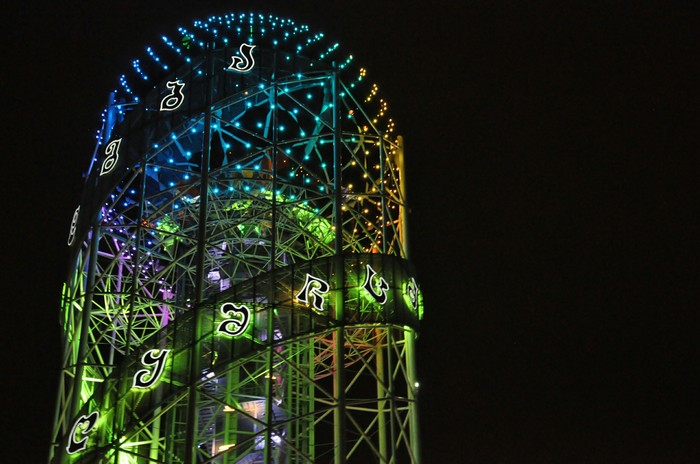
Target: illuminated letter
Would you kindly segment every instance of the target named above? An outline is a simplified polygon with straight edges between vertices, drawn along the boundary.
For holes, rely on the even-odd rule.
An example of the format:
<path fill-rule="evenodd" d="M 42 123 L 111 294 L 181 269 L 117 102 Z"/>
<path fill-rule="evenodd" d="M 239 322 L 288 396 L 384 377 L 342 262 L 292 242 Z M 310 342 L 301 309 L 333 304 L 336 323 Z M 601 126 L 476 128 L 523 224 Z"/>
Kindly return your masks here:
<path fill-rule="evenodd" d="M 379 285 L 376 291 L 372 281 L 377 274 L 371 266 L 367 263 L 366 268 L 367 272 L 365 281 L 362 287 L 381 305 L 386 304 L 387 297 L 386 290 L 388 290 L 389 286 L 385 279 L 381 277 L 379 279 Z"/>
<path fill-rule="evenodd" d="M 223 316 L 228 318 L 220 322 L 216 330 L 219 333 L 232 336 L 238 336 L 244 333 L 248 327 L 250 320 L 251 311 L 246 305 L 230 303 L 226 302 L 221 305 L 220 310 Z"/>
<path fill-rule="evenodd" d="M 409 299 L 412 311 L 415 311 L 418 307 L 418 289 L 417 284 L 414 278 L 411 278 L 406 286 L 406 294 Z"/>
<path fill-rule="evenodd" d="M 107 174 L 112 171 L 116 164 L 119 158 L 119 149 L 122 138 L 113 141 L 108 144 L 105 150 L 105 154 L 106 156 L 102 164 L 100 172 L 100 176 Z"/>
<path fill-rule="evenodd" d="M 160 111 L 173 111 L 180 107 L 184 100 L 184 95 L 182 92 L 185 86 L 185 84 L 179 80 L 168 82 L 166 83 L 167 88 L 172 89 L 171 93 L 165 96 L 162 100 L 160 106 Z"/>
<path fill-rule="evenodd" d="M 257 46 L 244 43 L 240 45 L 239 51 L 242 57 L 236 56 L 232 56 L 232 62 L 227 69 L 242 73 L 246 73 L 252 70 L 254 66 L 255 62 L 252 54 L 252 50 Z"/>
<path fill-rule="evenodd" d="M 78 206 L 75 211 L 73 215 L 72 220 L 70 227 L 68 241 L 68 246 L 72 245 L 75 238 L 75 236 L 80 209 L 80 206 Z"/>
<path fill-rule="evenodd" d="M 161 350 L 153 349 L 145 353 L 142 357 L 142 365 L 147 368 L 137 371 L 134 376 L 132 388 L 146 389 L 152 387 L 157 381 L 163 373 L 167 357 L 170 350 Z M 148 366 L 156 366 L 151 370 L 146 366 Z"/>
<path fill-rule="evenodd" d="M 323 280 L 307 273 L 305 283 L 303 287 L 296 297 L 299 301 L 305 304 L 310 304 L 316 312 L 324 312 L 325 310 L 323 306 L 325 301 L 323 294 L 328 292 L 330 288 L 329 284 Z"/>
<path fill-rule="evenodd" d="M 84 450 L 87 446 L 88 437 L 87 436 L 95 427 L 100 413 L 96 411 L 88 415 L 79 417 L 74 424 L 71 430 L 68 443 L 66 447 L 67 454 L 74 454 Z M 82 438 L 77 437 L 78 433 Z"/>

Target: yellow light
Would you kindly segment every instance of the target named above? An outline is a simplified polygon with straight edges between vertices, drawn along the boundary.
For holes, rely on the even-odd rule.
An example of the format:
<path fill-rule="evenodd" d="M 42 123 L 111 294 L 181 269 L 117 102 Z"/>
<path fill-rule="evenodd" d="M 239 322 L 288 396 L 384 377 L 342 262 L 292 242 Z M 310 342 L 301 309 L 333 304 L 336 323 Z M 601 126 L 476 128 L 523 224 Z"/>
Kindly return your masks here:
<path fill-rule="evenodd" d="M 236 446 L 236 444 L 227 444 L 219 446 L 218 451 L 219 452 L 223 452 L 227 450 Z"/>

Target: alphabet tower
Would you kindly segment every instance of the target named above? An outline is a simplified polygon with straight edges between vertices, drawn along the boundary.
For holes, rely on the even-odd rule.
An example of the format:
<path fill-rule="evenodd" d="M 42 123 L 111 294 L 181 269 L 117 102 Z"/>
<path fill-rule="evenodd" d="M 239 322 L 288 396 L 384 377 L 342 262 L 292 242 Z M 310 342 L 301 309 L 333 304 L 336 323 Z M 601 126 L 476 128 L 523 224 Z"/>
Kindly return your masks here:
<path fill-rule="evenodd" d="M 287 19 L 248 13 L 213 17 L 159 38 L 120 76 L 106 108 L 86 177 L 83 196 L 74 212 L 67 241 L 70 248 L 70 270 L 63 289 L 61 317 L 65 346 L 49 463 L 179 464 L 328 463 L 419 463 L 415 345 L 423 298 L 408 259 L 407 212 L 402 138 L 396 135 L 386 102 L 361 66 L 321 34 Z"/>

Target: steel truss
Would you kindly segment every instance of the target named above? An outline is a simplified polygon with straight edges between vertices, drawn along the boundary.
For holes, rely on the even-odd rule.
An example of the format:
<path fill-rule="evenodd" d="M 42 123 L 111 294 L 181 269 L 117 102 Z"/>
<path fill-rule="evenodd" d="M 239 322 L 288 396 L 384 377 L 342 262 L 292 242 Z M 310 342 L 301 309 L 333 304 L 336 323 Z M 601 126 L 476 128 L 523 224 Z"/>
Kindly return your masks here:
<path fill-rule="evenodd" d="M 176 74 L 204 96 L 198 111 L 184 109 L 173 115 L 152 117 L 152 111 L 163 98 L 163 91 L 153 91 L 112 126 L 97 151 L 118 139 L 126 161 L 113 179 L 95 174 L 89 177 L 73 248 L 73 265 L 63 292 L 64 351 L 51 457 L 52 463 L 268 463 L 419 462 L 415 397 L 417 389 L 413 352 L 422 301 L 406 259 L 405 196 L 401 186 L 404 153 L 399 139 L 391 139 L 366 112 L 367 105 L 333 67 L 284 71 L 281 52 L 273 52 L 268 69 L 236 80 L 235 91 L 221 92 L 230 76 L 224 72 L 229 50 L 211 50 Z M 249 327 L 234 336 L 220 332 L 223 321 L 241 327 L 240 311 L 249 312 Z M 223 309 L 233 307 L 240 313 L 228 317 Z"/>

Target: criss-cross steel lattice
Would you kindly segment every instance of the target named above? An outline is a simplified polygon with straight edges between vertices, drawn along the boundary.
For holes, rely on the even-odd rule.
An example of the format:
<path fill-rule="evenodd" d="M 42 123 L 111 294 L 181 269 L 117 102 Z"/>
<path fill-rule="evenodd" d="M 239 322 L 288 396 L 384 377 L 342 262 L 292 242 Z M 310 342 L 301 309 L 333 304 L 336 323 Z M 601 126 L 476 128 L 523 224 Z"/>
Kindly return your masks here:
<path fill-rule="evenodd" d="M 63 293 L 64 354 L 50 462 L 157 463 L 202 463 L 419 462 L 414 341 L 423 303 L 407 258 L 403 148 L 374 85 L 367 90 L 363 68 L 354 73 L 334 56 L 337 46 L 321 47 L 322 37 L 283 19 L 241 15 L 194 23 L 192 32 L 181 28 L 182 44 L 197 44 L 197 36 L 207 36 L 196 49 L 185 51 L 164 36 L 163 51 L 148 47 L 149 61 L 134 60 L 133 76 L 122 76 L 122 91 L 112 97 L 70 240 L 73 262 Z M 239 49 L 251 53 L 255 64 L 243 72 L 229 66 L 238 49 L 213 28 L 227 29 L 233 38 L 243 38 L 240 23 L 256 30 L 258 46 Z M 307 38 L 306 46 L 287 51 L 264 33 L 263 24 L 283 37 Z M 162 55 L 174 53 L 174 67 L 164 67 Z M 145 97 L 136 97 L 139 81 Z"/>

